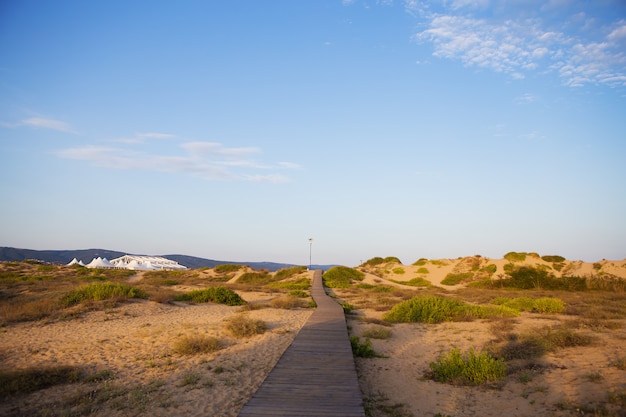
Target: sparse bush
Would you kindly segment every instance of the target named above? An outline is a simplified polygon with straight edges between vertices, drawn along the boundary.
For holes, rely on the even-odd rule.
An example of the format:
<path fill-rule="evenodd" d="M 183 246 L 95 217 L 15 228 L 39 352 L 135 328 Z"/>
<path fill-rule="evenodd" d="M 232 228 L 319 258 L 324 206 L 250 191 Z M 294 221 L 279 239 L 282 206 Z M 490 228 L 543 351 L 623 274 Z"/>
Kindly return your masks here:
<path fill-rule="evenodd" d="M 264 333 L 267 329 L 266 323 L 260 320 L 252 319 L 244 315 L 237 315 L 226 321 L 226 329 L 234 336 L 240 338 L 249 337 Z"/>
<path fill-rule="evenodd" d="M 264 271 L 260 272 L 248 272 L 241 275 L 236 281 L 241 284 L 260 285 L 264 285 L 270 283 L 275 279 L 267 272 Z"/>
<path fill-rule="evenodd" d="M 556 255 L 545 255 L 540 258 L 546 262 L 555 263 L 560 263 L 565 261 L 567 259 L 563 257 Z"/>
<path fill-rule="evenodd" d="M 274 278 L 277 280 L 282 280 L 301 273 L 306 272 L 307 268 L 306 266 L 293 266 L 295 267 L 284 268 L 277 271 Z"/>
<path fill-rule="evenodd" d="M 12 395 L 30 393 L 53 386 L 58 385 L 72 383 L 76 382 L 80 380 L 80 371 L 78 368 L 69 366 L 58 366 L 54 367 L 30 368 L 25 369 L 5 371 L 0 371 L 0 398 Z"/>
<path fill-rule="evenodd" d="M 459 349 L 453 349 L 446 354 L 441 355 L 436 362 L 431 362 L 430 367 L 432 371 L 432 378 L 437 381 L 459 385 L 478 385 L 499 380 L 505 376 L 506 372 L 506 365 L 503 360 L 493 358 L 486 352 L 476 353 L 474 349 L 470 349 L 467 353 L 463 354 Z"/>
<path fill-rule="evenodd" d="M 361 272 L 355 269 L 343 266 L 335 266 L 326 271 L 323 276 L 324 283 L 327 287 L 332 288 L 349 288 L 352 281 L 362 281 L 364 278 L 364 274 Z"/>
<path fill-rule="evenodd" d="M 238 271 L 245 266 L 237 264 L 220 264 L 222 265 L 217 265 L 214 267 L 214 271 L 219 274 L 225 274 L 232 273 Z"/>
<path fill-rule="evenodd" d="M 228 305 L 229 306 L 235 306 L 242 305 L 246 303 L 237 293 L 224 287 L 211 287 L 201 290 L 195 290 L 176 295 L 174 299 L 176 301 L 181 301 L 197 303 L 203 303 L 210 302 Z"/>
<path fill-rule="evenodd" d="M 309 278 L 304 277 L 293 281 L 281 282 L 273 282 L 267 285 L 271 288 L 293 290 L 305 290 L 311 288 L 311 282 Z"/>
<path fill-rule="evenodd" d="M 562 300 L 557 298 L 545 297 L 535 299 L 528 297 L 518 297 L 514 298 L 504 297 L 499 297 L 491 301 L 494 304 L 501 305 L 509 307 L 519 311 L 525 311 L 541 313 L 559 313 L 564 311 L 565 305 Z"/>
<path fill-rule="evenodd" d="M 298 290 L 293 290 L 288 293 L 289 296 L 301 298 L 305 298 L 309 297 L 309 295 L 306 291 Z"/>
<path fill-rule="evenodd" d="M 499 317 L 514 316 L 520 314 L 516 311 L 504 306 L 484 306 L 470 305 L 457 300 L 436 296 L 418 296 L 395 305 L 382 319 L 392 322 L 413 322 L 436 323 L 447 321 L 464 321 L 476 319 L 482 319 Z"/>
<path fill-rule="evenodd" d="M 270 301 L 269 305 L 273 308 L 287 309 L 304 308 L 308 307 L 308 302 L 304 299 L 292 296 L 285 296 L 283 297 L 276 298 Z"/>
<path fill-rule="evenodd" d="M 623 371 L 626 370 L 626 356 L 618 358 L 616 360 L 611 363 L 611 365 Z"/>
<path fill-rule="evenodd" d="M 363 337 L 371 339 L 387 339 L 391 337 L 392 333 L 391 329 L 386 327 L 378 326 L 373 326 L 363 331 Z"/>
<path fill-rule="evenodd" d="M 147 294 L 143 291 L 125 284 L 105 282 L 106 283 L 92 283 L 71 291 L 65 294 L 60 301 L 64 307 L 68 307 L 79 304 L 86 301 L 119 300 L 133 298 L 148 298 Z"/>
<path fill-rule="evenodd" d="M 429 260 L 425 258 L 421 258 L 412 264 L 415 266 L 421 266 L 425 265 L 428 261 Z"/>
<path fill-rule="evenodd" d="M 422 274 L 428 274 L 429 272 L 429 270 L 425 267 L 420 267 L 419 269 L 418 267 L 417 273 Z"/>
<path fill-rule="evenodd" d="M 398 274 L 398 275 L 402 274 L 406 273 L 405 272 L 404 268 L 400 267 L 395 267 L 397 268 L 393 268 L 392 271 L 394 274 Z"/>
<path fill-rule="evenodd" d="M 441 284 L 446 285 L 456 285 L 468 280 L 472 278 L 474 274 L 471 272 L 466 272 L 464 273 L 448 273 L 445 278 L 441 281 Z"/>
<path fill-rule="evenodd" d="M 510 252 L 504 255 L 504 259 L 505 259 L 511 262 L 521 262 L 525 261 L 527 254 L 523 252 Z"/>
<path fill-rule="evenodd" d="M 220 348 L 220 343 L 218 339 L 213 337 L 200 335 L 194 335 L 190 336 L 184 336 L 180 338 L 173 344 L 173 352 L 183 355 L 189 355 L 214 352 Z"/>
<path fill-rule="evenodd" d="M 421 277 L 415 277 L 410 280 L 406 281 L 399 281 L 391 280 L 394 282 L 405 285 L 419 287 L 428 287 L 432 285 L 431 282 Z"/>
<path fill-rule="evenodd" d="M 380 357 L 374 350 L 371 343 L 371 339 L 365 339 L 365 343 L 360 343 L 360 340 L 358 336 L 351 336 L 350 341 L 352 349 L 354 356 L 363 358 L 367 358 Z"/>

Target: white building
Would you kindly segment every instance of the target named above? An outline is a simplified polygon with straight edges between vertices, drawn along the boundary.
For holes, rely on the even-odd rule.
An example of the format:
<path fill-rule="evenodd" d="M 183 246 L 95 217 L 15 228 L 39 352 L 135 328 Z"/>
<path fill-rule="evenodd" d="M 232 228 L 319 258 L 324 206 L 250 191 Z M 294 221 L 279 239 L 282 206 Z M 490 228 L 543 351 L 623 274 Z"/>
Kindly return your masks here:
<path fill-rule="evenodd" d="M 188 269 L 184 266 L 179 264 L 175 261 L 161 257 L 151 256 L 126 255 L 109 261 L 105 258 L 94 258 L 89 264 L 85 265 L 80 261 L 73 259 L 68 265 L 78 264 L 90 268 L 115 268 L 135 270 L 183 270 Z"/>

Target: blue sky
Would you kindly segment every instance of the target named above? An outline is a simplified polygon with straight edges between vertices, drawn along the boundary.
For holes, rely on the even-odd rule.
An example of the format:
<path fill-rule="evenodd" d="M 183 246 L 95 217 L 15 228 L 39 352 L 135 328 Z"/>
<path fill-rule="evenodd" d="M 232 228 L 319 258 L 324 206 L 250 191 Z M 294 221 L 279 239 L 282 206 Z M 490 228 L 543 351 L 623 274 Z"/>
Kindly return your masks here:
<path fill-rule="evenodd" d="M 407 264 L 421 257 L 442 258 L 476 255 L 499 258 L 509 251 L 533 251 L 589 261 L 626 258 L 626 6 L 623 1 L 534 0 L 342 1 L 56 1 L 4 0 L 0 10 L 0 245 L 37 249 L 101 248 L 151 255 L 178 253 L 228 261 L 270 261 L 308 264 L 311 236 L 313 263 L 355 265 L 374 256 L 397 256 Z"/>

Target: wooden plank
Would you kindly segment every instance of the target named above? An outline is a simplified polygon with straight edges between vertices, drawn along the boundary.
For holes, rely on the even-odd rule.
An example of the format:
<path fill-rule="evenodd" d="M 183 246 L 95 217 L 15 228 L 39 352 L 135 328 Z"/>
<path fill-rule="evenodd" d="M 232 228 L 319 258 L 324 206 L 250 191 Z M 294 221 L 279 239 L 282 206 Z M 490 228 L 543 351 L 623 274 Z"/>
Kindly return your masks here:
<path fill-rule="evenodd" d="M 315 271 L 313 280 L 311 293 L 317 305 L 316 310 L 305 324 L 261 386 L 239 413 L 238 417 L 319 417 L 365 417 L 362 398 L 342 307 L 326 294 L 323 288 L 321 271 Z"/>

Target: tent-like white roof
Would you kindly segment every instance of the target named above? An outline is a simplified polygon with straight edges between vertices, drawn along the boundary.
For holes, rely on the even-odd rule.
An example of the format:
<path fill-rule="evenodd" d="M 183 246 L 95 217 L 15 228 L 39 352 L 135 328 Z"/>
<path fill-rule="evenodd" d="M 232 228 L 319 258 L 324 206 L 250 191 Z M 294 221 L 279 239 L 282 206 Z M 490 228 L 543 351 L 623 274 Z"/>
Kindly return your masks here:
<path fill-rule="evenodd" d="M 88 268 L 110 268 L 115 267 L 105 258 L 97 257 L 99 258 L 94 258 L 90 263 L 85 266 Z"/>

